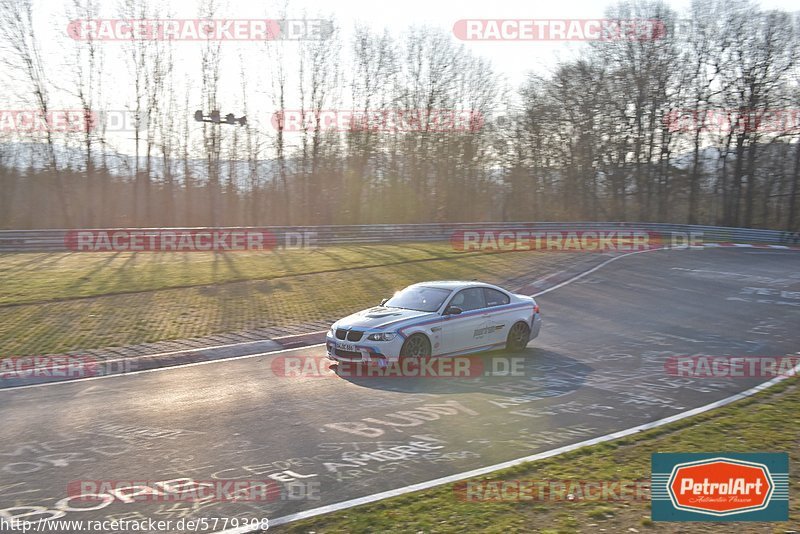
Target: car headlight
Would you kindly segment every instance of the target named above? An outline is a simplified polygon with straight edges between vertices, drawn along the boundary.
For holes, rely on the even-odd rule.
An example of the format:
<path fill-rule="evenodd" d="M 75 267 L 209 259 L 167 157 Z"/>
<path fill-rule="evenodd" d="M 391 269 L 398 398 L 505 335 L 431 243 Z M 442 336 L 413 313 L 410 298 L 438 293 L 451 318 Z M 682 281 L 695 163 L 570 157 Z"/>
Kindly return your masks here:
<path fill-rule="evenodd" d="M 328 336 L 333 337 L 335 337 L 335 329 L 332 325 L 328 332 Z"/>
<path fill-rule="evenodd" d="M 390 341 L 395 338 L 397 334 L 393 332 L 384 332 L 380 333 L 376 333 L 370 334 L 367 338 L 368 340 L 377 341 Z"/>

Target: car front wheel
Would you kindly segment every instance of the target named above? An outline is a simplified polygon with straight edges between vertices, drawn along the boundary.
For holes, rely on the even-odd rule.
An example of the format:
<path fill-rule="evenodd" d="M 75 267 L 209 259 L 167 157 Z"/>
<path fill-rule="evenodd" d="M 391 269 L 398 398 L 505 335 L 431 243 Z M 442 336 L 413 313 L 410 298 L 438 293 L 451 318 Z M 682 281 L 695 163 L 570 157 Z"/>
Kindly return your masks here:
<path fill-rule="evenodd" d="M 420 358 L 429 357 L 431 354 L 431 346 L 427 337 L 421 334 L 414 334 L 405 341 L 401 349 L 400 356 L 402 358 Z"/>

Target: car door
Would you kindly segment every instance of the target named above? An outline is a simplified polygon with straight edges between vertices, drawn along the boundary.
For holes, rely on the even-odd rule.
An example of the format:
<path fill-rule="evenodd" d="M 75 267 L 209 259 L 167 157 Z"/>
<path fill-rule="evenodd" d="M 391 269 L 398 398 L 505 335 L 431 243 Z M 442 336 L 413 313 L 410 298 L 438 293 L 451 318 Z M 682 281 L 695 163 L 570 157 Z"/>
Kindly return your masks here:
<path fill-rule="evenodd" d="M 448 307 L 453 306 L 460 308 L 463 313 L 456 315 L 446 315 L 442 324 L 443 332 L 446 343 L 445 353 L 460 352 L 492 344 L 492 341 L 487 341 L 492 335 L 492 327 L 490 319 L 487 314 L 485 296 L 481 287 L 463 289 L 452 297 Z"/>
<path fill-rule="evenodd" d="M 510 303 L 510 297 L 506 294 L 498 290 L 490 288 L 483 288 L 484 295 L 488 314 L 494 329 L 491 334 L 491 343 L 506 343 L 508 332 L 513 322 L 515 310 L 509 310 L 506 308 L 499 308 Z"/>

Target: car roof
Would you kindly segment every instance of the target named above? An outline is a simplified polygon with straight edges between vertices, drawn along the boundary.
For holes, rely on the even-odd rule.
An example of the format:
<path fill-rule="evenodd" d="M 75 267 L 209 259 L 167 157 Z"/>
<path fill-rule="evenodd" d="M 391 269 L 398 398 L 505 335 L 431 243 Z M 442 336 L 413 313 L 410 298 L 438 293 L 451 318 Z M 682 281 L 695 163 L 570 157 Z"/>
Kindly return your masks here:
<path fill-rule="evenodd" d="M 418 287 L 422 286 L 453 290 L 468 287 L 487 287 L 494 288 L 498 287 L 491 284 L 475 281 L 443 280 L 445 281 L 430 281 L 413 284 L 411 287 Z"/>

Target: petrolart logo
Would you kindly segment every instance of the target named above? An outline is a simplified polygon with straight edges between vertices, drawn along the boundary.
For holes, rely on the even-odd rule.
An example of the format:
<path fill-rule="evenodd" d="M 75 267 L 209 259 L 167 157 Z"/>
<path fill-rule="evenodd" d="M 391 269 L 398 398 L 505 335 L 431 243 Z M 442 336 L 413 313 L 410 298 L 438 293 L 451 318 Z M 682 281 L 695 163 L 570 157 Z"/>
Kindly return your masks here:
<path fill-rule="evenodd" d="M 788 453 L 721 453 L 665 454 L 657 453 L 652 455 L 652 520 L 658 521 L 788 521 Z"/>

